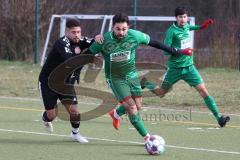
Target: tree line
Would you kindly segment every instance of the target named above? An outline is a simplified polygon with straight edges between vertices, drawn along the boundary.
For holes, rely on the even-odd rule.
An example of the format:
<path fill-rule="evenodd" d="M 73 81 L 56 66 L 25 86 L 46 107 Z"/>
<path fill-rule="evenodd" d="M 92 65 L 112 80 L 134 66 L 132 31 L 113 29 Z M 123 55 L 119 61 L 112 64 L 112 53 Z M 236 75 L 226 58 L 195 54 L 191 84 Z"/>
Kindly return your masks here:
<path fill-rule="evenodd" d="M 214 25 L 207 30 L 195 32 L 195 61 L 198 67 L 225 67 L 239 69 L 240 63 L 240 0 L 210 0 L 206 1 L 188 0 L 136 0 L 137 4 L 135 13 L 140 16 L 174 16 L 174 9 L 178 6 L 184 6 L 189 9 L 190 16 L 194 16 L 196 19 L 196 24 L 201 24 L 205 19 L 210 18 L 214 19 L 215 21 Z M 1 21 L 0 26 L 0 32 L 1 36 L 0 43 L 0 59 L 14 60 L 33 61 L 34 51 L 34 36 L 35 0 L 2 0 L 0 4 L 0 17 Z M 123 12 L 129 15 L 134 15 L 134 5 L 133 0 L 100 0 L 39 0 L 40 11 L 39 16 L 39 25 L 38 27 L 40 35 L 39 40 L 39 59 L 41 55 L 45 41 L 50 20 L 52 14 L 104 14 L 111 15 L 117 12 Z M 156 22 L 151 23 L 137 22 L 137 29 L 142 30 L 152 36 L 164 40 L 165 32 L 170 23 L 155 24 Z M 100 32 L 100 22 L 88 22 L 82 21 L 83 35 L 93 36 Z M 152 51 L 143 49 L 138 59 L 140 61 L 164 61 L 167 59 L 161 55 L 157 59 L 155 54 L 147 53 Z M 59 20 L 54 26 L 54 32 L 52 33 L 49 48 L 59 35 Z"/>

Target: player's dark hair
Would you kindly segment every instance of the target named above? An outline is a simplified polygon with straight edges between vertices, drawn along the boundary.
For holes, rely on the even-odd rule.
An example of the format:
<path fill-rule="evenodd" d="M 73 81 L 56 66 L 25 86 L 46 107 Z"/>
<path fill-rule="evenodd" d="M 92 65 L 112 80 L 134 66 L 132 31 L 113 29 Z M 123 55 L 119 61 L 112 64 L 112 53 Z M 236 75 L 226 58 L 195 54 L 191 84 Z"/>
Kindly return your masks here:
<path fill-rule="evenodd" d="M 76 27 L 80 27 L 80 21 L 77 19 L 67 19 L 66 26 L 68 28 Z"/>
<path fill-rule="evenodd" d="M 113 20 L 113 25 L 117 23 L 122 23 L 127 22 L 125 23 L 129 24 L 129 19 L 127 15 L 123 13 L 116 13 L 118 14 L 114 15 Z"/>
<path fill-rule="evenodd" d="M 188 12 L 186 8 L 184 7 L 177 7 L 175 10 L 175 17 L 177 17 L 179 15 L 187 14 L 188 16 Z"/>

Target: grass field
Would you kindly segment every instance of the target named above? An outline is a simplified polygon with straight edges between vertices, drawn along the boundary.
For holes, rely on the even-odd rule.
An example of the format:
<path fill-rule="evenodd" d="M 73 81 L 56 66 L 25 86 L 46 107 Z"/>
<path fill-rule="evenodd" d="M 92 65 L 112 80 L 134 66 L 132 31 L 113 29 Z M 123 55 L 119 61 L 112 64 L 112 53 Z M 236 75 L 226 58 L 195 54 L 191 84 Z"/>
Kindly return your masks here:
<path fill-rule="evenodd" d="M 0 70 L 1 74 L 0 81 L 0 160 L 8 159 L 12 160 L 16 159 L 21 160 L 63 160 L 67 159 L 71 160 L 82 159 L 132 159 L 191 160 L 213 159 L 220 160 L 238 160 L 240 156 L 240 90 L 238 86 L 240 85 L 240 75 L 239 71 L 227 69 L 208 69 L 200 70 L 206 83 L 210 93 L 215 97 L 221 111 L 231 115 L 231 121 L 226 128 L 219 129 L 213 117 L 204 106 L 201 99 L 195 91 L 182 82 L 178 83 L 170 93 L 164 99 L 154 98 L 144 98 L 144 107 L 141 113 L 143 119 L 150 133 L 161 135 L 167 141 L 166 151 L 162 156 L 149 156 L 146 152 L 142 143 L 142 139 L 136 132 L 130 124 L 127 118 L 123 117 L 121 127 L 119 131 L 115 131 L 112 126 L 109 117 L 106 115 L 87 121 L 81 122 L 80 132 L 89 138 L 90 143 L 82 145 L 72 141 L 69 137 L 71 128 L 68 122 L 58 119 L 54 122 L 54 134 L 46 134 L 41 124 L 40 117 L 42 109 L 42 104 L 38 97 L 37 82 L 37 77 L 39 73 L 39 66 L 20 62 L 16 62 L 0 61 Z M 89 111 L 98 105 L 99 100 L 83 97 L 79 97 L 80 102 L 79 107 L 81 112 Z M 83 85 L 101 90 L 108 91 L 101 74 L 99 80 L 94 84 L 85 84 Z"/>

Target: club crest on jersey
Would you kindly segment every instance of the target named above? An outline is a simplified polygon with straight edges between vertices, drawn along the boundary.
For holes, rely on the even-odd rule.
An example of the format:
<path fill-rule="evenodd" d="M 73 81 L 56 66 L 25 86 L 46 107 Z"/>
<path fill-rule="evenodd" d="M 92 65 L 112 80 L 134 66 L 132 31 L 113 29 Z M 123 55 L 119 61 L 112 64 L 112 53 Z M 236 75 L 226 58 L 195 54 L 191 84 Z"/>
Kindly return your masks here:
<path fill-rule="evenodd" d="M 131 42 L 126 42 L 122 44 L 121 47 L 122 48 L 128 50 L 130 49 L 132 45 Z"/>
<path fill-rule="evenodd" d="M 81 51 L 80 47 L 75 47 L 74 50 L 75 54 L 80 54 L 81 52 Z"/>
<path fill-rule="evenodd" d="M 103 50 L 106 50 L 104 51 L 109 52 L 115 50 L 117 46 L 115 42 L 109 42 L 105 44 L 103 48 Z"/>

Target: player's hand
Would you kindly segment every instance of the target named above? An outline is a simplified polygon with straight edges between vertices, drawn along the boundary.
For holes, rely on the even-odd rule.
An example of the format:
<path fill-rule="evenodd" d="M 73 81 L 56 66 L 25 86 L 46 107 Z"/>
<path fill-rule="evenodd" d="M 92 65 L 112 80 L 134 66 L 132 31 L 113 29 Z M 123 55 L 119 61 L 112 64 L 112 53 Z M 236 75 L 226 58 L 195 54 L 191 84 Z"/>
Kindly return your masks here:
<path fill-rule="evenodd" d="M 73 73 L 73 75 L 71 75 L 70 79 L 69 77 L 69 83 L 73 85 L 74 85 L 76 81 L 78 85 L 79 84 L 80 78 L 79 74 Z"/>
<path fill-rule="evenodd" d="M 104 39 L 103 35 L 99 34 L 97 35 L 96 35 L 94 40 L 96 40 L 94 41 L 100 44 L 102 44 L 104 40 Z"/>
<path fill-rule="evenodd" d="M 79 74 L 75 75 L 75 80 L 77 83 L 78 84 L 79 84 L 80 78 Z"/>
<path fill-rule="evenodd" d="M 181 53 L 188 56 L 192 56 L 193 52 L 193 49 L 191 48 L 188 48 L 181 50 Z"/>
<path fill-rule="evenodd" d="M 98 55 L 95 55 L 93 62 L 97 68 L 102 68 L 103 62 L 101 56 L 97 54 Z"/>
<path fill-rule="evenodd" d="M 204 22 L 200 27 L 200 29 L 204 29 L 208 28 L 208 26 L 213 24 L 215 22 L 211 19 L 208 19 L 204 21 Z"/>

